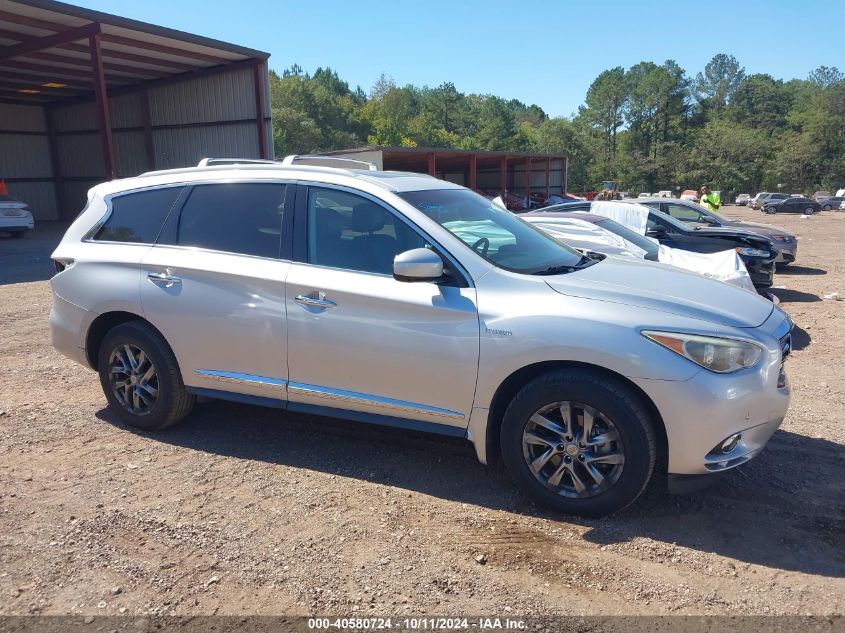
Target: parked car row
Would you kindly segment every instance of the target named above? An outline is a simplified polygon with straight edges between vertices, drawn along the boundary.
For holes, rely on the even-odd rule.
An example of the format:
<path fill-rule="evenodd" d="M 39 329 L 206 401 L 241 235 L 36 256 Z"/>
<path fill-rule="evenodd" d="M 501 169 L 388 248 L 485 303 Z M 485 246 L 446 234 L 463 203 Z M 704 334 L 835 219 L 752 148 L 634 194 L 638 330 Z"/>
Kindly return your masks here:
<path fill-rule="evenodd" d="M 643 208 L 646 218 L 643 235 L 669 247 L 697 253 L 716 253 L 733 249 L 743 261 L 755 288 L 762 294 L 768 296 L 767 289 L 772 286 L 776 262 L 789 263 L 795 260 L 797 249 L 796 237 L 783 230 L 762 225 L 747 225 L 737 222 L 733 223 L 694 203 L 680 200 L 669 200 L 653 198 L 614 202 L 623 217 L 630 205 Z M 534 213 L 592 212 L 594 203 L 580 202 L 551 206 L 539 210 Z"/>
<path fill-rule="evenodd" d="M 827 211 L 840 208 L 845 199 L 845 191 L 841 190 L 834 196 L 825 191 L 817 191 L 810 199 L 799 193 L 787 194 L 783 193 L 761 192 L 752 197 L 748 194 L 738 194 L 735 200 L 735 204 L 762 210 L 767 213 L 788 212 L 798 212 L 809 215 L 818 211 Z"/>
<path fill-rule="evenodd" d="M 468 189 L 424 175 L 322 166 L 318 156 L 304 169 L 292 158 L 277 164 L 233 164 L 153 172 L 96 186 L 53 254 L 51 341 L 60 352 L 97 372 L 109 407 L 127 424 L 155 432 L 187 417 L 198 395 L 467 438 L 484 464 L 501 457 L 517 486 L 537 501 L 557 511 L 598 517 L 632 504 L 656 474 L 667 475 L 671 490 L 690 490 L 756 457 L 785 418 L 791 392 L 783 365 L 791 349 L 791 321 L 782 310 L 757 294 L 658 262 L 578 251 Z M 771 242 L 754 231 L 712 226 L 694 227 L 654 208 L 635 207 L 648 215 L 648 231 L 655 239 L 703 249 L 735 247 L 763 286 L 771 281 L 765 267 L 777 257 Z"/>

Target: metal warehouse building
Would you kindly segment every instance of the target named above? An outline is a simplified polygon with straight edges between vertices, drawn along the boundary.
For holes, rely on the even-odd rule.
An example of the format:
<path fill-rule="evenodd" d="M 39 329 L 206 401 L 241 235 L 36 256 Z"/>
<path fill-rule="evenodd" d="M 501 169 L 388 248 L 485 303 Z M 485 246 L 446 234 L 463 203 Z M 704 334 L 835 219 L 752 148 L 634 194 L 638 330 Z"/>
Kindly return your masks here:
<path fill-rule="evenodd" d="M 373 162 L 380 169 L 425 173 L 484 193 L 518 193 L 522 196 L 559 194 L 566 192 L 568 169 L 568 158 L 561 155 L 448 149 L 444 148 L 367 147 L 356 149 L 328 152 L 324 154 Z"/>
<path fill-rule="evenodd" d="M 194 165 L 204 156 L 273 157 L 266 53 L 194 35 L 49 0 L 0 0 L 0 179 L 4 179 L 12 195 L 27 203 L 37 220 L 72 219 L 83 207 L 87 190 L 96 183 L 113 178 L 137 175 L 143 171 Z"/>

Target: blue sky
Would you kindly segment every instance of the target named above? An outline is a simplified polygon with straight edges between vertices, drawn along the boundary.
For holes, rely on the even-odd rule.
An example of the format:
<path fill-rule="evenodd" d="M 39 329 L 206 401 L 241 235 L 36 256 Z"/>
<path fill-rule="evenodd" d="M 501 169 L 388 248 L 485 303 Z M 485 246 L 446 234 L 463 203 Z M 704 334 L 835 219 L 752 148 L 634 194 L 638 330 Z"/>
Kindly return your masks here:
<path fill-rule="evenodd" d="M 540 105 L 551 117 L 575 113 L 593 79 L 603 70 L 620 65 L 626 68 L 638 62 L 676 60 L 692 78 L 716 52 L 734 54 L 749 73 L 765 72 L 782 79 L 803 78 L 820 65 L 845 67 L 845 52 L 829 36 L 845 19 L 845 4 L 842 0 L 690 1 L 486 0 L 425 0 L 240 0 L 68 0 L 79 5 L 227 41 L 270 52 L 270 68 L 280 71 L 296 62 L 309 72 L 320 66 L 330 66 L 353 87 L 360 85 L 367 93 L 382 72 L 392 76 L 397 84 L 434 85 L 451 80 L 461 92 L 489 93 Z"/>

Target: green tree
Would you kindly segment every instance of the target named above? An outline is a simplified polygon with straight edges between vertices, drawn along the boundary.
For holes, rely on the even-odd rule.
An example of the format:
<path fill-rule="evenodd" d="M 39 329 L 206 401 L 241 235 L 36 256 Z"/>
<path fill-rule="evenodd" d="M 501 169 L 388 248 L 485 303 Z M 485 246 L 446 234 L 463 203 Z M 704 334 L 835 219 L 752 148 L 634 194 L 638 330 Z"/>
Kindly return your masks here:
<path fill-rule="evenodd" d="M 744 70 L 734 56 L 721 53 L 714 56 L 706 65 L 703 72 L 698 73 L 693 84 L 693 90 L 698 101 L 718 111 L 727 107 L 733 95 L 745 76 Z"/>
<path fill-rule="evenodd" d="M 766 74 L 755 74 L 745 78 L 735 91 L 728 110 L 729 116 L 736 122 L 757 129 L 763 129 L 771 132 L 785 125 L 787 114 L 790 108 L 791 98 L 789 91 L 784 89 L 783 82 L 775 79 Z"/>
<path fill-rule="evenodd" d="M 601 131 L 606 161 L 611 162 L 615 159 L 617 151 L 617 132 L 624 123 L 624 111 L 628 95 L 628 87 L 625 80 L 625 71 L 621 66 L 603 72 L 593 81 L 586 94 L 586 106 L 582 111 L 582 116 L 589 122 Z"/>
<path fill-rule="evenodd" d="M 845 81 L 845 75 L 836 67 L 821 66 L 811 72 L 809 76 L 809 81 L 814 84 L 822 88 L 836 85 Z"/>

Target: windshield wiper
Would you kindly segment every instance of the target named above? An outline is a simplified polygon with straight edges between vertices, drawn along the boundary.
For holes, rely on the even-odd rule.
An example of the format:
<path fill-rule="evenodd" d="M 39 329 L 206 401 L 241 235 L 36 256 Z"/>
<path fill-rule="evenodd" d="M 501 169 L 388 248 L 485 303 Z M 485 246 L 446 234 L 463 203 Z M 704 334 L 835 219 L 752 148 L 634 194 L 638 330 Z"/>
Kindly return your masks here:
<path fill-rule="evenodd" d="M 597 262 L 597 260 L 593 260 L 583 255 L 574 265 L 561 265 L 551 266 L 541 270 L 531 273 L 534 275 L 554 275 L 574 272 L 579 269 L 589 266 Z"/>

